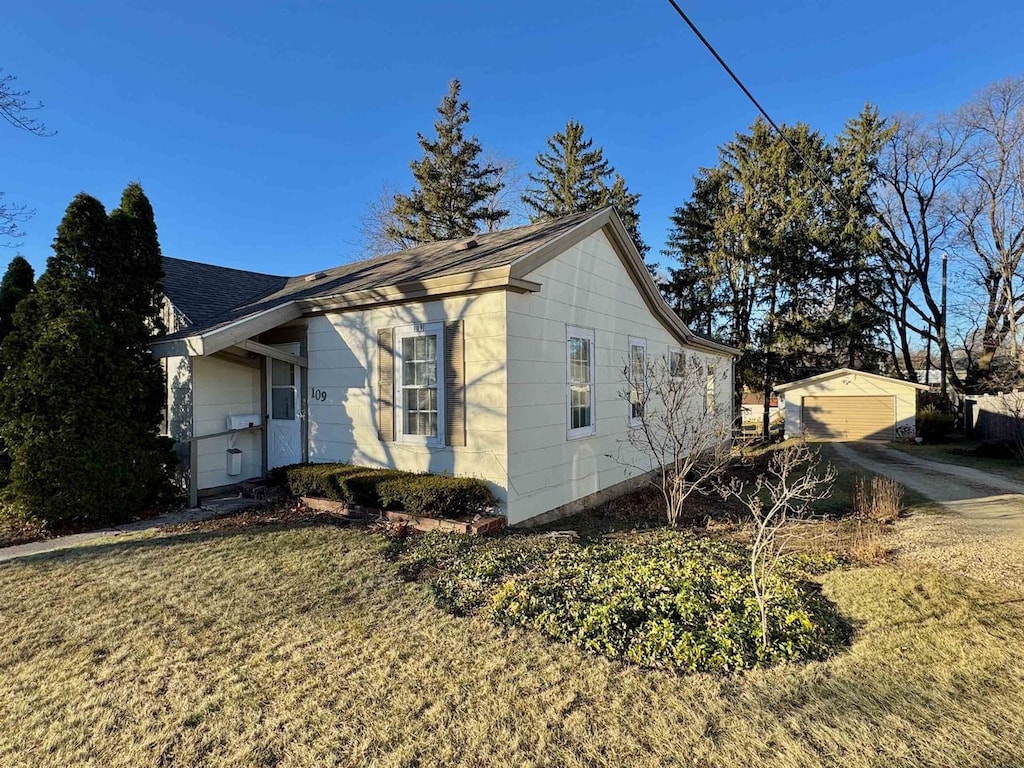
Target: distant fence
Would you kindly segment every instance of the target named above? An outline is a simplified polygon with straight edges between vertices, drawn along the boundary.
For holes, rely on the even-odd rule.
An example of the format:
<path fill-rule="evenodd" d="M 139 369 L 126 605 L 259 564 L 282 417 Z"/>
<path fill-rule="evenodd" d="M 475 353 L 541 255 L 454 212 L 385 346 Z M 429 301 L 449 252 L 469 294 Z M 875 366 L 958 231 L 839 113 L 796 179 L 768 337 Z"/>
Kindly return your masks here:
<path fill-rule="evenodd" d="M 1024 441 L 1024 392 L 1019 391 L 989 395 L 970 395 L 965 398 L 965 422 L 967 435 L 977 440 L 1005 440 Z"/>

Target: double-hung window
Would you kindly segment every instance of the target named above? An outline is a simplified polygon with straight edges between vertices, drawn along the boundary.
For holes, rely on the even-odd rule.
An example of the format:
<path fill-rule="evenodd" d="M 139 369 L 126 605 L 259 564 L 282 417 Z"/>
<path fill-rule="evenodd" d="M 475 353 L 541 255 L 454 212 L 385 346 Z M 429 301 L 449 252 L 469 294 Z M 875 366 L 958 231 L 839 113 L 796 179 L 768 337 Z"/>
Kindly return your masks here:
<path fill-rule="evenodd" d="M 399 439 L 434 446 L 443 445 L 444 403 L 443 370 L 443 329 L 440 323 L 406 326 L 395 330 L 395 353 L 396 385 Z"/>
<path fill-rule="evenodd" d="M 705 413 L 714 412 L 716 401 L 715 374 L 713 368 L 709 367 L 707 370 L 707 374 L 704 398 L 704 407 Z"/>
<path fill-rule="evenodd" d="M 646 339 L 634 337 L 628 337 L 629 355 L 628 361 L 630 376 L 629 426 L 640 426 L 642 422 L 647 394 Z"/>
<path fill-rule="evenodd" d="M 571 439 L 594 435 L 596 431 L 596 425 L 594 404 L 595 384 L 595 347 L 594 330 L 567 326 L 567 437 Z"/>
<path fill-rule="evenodd" d="M 684 376 L 685 368 L 685 355 L 682 349 L 669 347 L 668 360 L 669 373 L 672 378 L 680 378 Z"/>

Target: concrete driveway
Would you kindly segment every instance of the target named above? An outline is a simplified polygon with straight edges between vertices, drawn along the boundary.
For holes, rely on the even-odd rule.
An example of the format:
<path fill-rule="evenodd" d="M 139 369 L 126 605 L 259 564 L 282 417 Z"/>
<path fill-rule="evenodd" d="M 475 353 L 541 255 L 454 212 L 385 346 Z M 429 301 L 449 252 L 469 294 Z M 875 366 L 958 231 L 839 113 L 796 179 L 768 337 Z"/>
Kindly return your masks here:
<path fill-rule="evenodd" d="M 861 443 L 833 443 L 832 447 L 837 457 L 846 463 L 858 466 L 871 473 L 891 477 L 906 487 L 931 500 L 948 515 L 913 515 L 897 525 L 897 552 L 898 556 L 1007 586 L 1024 589 L 1024 485 L 1008 478 L 971 468 L 924 459 L 879 444 Z"/>

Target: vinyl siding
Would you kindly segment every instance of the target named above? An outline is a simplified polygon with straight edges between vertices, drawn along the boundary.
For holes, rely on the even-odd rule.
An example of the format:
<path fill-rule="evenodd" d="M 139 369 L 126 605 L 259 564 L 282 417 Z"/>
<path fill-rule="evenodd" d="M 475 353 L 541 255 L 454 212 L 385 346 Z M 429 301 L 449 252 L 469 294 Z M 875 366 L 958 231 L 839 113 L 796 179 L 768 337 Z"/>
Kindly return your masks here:
<path fill-rule="evenodd" d="M 192 359 L 194 402 L 194 436 L 224 431 L 227 427 L 227 416 L 264 412 L 261 401 L 261 369 L 211 357 L 197 357 Z M 262 473 L 262 443 L 259 433 L 254 432 L 234 436 L 234 446 L 242 451 L 242 471 L 240 476 L 227 476 L 227 450 L 231 445 L 229 436 L 198 441 L 199 459 L 198 486 L 200 490 L 227 485 L 251 478 L 260 477 Z"/>
<path fill-rule="evenodd" d="M 514 524 L 602 490 L 640 473 L 623 463 L 642 463 L 625 442 L 629 407 L 620 394 L 624 388 L 623 370 L 628 354 L 628 337 L 646 338 L 648 361 L 667 355 L 669 349 L 682 346 L 648 309 L 607 236 L 598 231 L 531 273 L 527 278 L 542 284 L 540 293 L 508 294 L 508 382 L 509 522 Z M 566 382 L 566 325 L 595 330 L 595 436 L 567 439 Z M 727 419 L 732 409 L 732 358 L 687 350 L 715 363 L 726 376 L 715 384 L 716 405 Z"/>
<path fill-rule="evenodd" d="M 313 462 L 342 461 L 368 466 L 390 466 L 409 471 L 420 471 L 476 477 L 486 480 L 503 503 L 507 492 L 506 352 L 505 295 L 501 290 L 428 302 L 415 302 L 344 313 L 332 313 L 308 319 L 309 387 L 324 391 L 326 400 L 309 402 L 309 457 Z M 465 446 L 432 448 L 399 441 L 381 442 L 377 429 L 377 331 L 382 328 L 458 320 L 464 320 L 467 436 Z"/>

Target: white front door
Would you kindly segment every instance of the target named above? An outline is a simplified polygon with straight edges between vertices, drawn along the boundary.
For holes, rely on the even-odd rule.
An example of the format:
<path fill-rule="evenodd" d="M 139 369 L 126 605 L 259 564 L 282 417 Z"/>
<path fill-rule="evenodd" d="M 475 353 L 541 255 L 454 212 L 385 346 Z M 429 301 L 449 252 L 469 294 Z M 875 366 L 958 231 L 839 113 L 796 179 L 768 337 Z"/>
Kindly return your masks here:
<path fill-rule="evenodd" d="M 303 415 L 300 410 L 302 387 L 302 369 L 291 363 L 267 357 L 267 380 L 268 409 L 267 428 L 267 469 L 302 462 L 302 423 Z M 299 344 L 274 345 L 279 349 L 294 354 L 299 354 Z"/>

